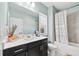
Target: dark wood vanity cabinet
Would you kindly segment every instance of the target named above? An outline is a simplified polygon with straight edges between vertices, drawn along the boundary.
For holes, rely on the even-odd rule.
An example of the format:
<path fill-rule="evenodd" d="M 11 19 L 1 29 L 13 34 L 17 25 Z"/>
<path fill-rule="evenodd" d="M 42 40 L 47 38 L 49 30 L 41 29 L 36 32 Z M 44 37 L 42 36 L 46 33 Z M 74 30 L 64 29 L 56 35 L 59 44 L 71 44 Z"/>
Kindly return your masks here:
<path fill-rule="evenodd" d="M 48 43 L 47 39 L 48 38 L 41 40 L 33 42 L 29 42 L 31 43 L 21 45 L 14 47 L 6 49 L 3 50 L 3 56 L 47 56 L 47 47 L 48 49 L 47 41 Z"/>
<path fill-rule="evenodd" d="M 35 46 L 37 47 L 32 47 L 32 48 L 28 50 L 28 56 L 40 56 L 40 51 L 39 46 Z"/>
<path fill-rule="evenodd" d="M 44 44 L 40 46 L 40 55 L 43 56 L 47 56 L 47 44 Z"/>
<path fill-rule="evenodd" d="M 26 56 L 27 47 L 25 43 L 24 45 L 22 45 L 10 48 L 3 50 L 3 56 Z"/>

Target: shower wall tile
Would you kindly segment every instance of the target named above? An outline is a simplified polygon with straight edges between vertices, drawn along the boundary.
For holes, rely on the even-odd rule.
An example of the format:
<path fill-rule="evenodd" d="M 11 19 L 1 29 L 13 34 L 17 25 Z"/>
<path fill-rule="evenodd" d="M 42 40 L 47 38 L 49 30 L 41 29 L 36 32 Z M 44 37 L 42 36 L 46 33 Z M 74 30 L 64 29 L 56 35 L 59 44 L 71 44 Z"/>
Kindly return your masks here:
<path fill-rule="evenodd" d="M 74 12 L 76 13 L 73 13 L 69 15 L 68 16 L 67 25 L 68 23 L 68 30 L 69 40 L 70 42 L 79 43 L 79 12 Z"/>

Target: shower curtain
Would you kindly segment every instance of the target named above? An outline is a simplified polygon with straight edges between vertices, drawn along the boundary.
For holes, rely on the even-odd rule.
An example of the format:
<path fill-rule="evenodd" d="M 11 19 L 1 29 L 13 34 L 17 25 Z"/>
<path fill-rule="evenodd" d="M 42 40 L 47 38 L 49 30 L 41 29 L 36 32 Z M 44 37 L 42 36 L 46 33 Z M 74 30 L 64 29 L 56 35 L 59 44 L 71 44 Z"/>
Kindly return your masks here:
<path fill-rule="evenodd" d="M 67 11 L 62 11 L 60 12 L 55 14 L 55 26 L 56 38 L 56 42 L 60 43 L 59 42 L 61 43 L 68 44 L 68 39 L 67 26 Z"/>

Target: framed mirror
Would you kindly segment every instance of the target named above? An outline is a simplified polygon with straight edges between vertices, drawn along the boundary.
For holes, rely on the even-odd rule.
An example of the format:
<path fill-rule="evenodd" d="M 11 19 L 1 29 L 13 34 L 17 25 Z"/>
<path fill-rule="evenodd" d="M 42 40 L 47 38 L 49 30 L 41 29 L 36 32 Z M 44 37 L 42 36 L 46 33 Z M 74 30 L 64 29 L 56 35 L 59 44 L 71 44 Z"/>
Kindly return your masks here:
<path fill-rule="evenodd" d="M 46 34 L 47 35 L 47 15 L 44 14 L 34 9 L 33 9 L 33 7 L 32 8 L 24 5 L 23 3 L 22 4 L 18 4 L 18 3 L 9 3 L 8 5 L 10 6 L 8 6 L 9 7 L 9 11 L 8 12 L 9 12 L 9 21 L 8 22 L 10 26 L 10 24 L 13 24 L 11 22 L 14 22 L 11 19 L 15 19 L 16 21 L 15 22 L 16 24 L 18 24 L 18 22 L 19 22 L 19 25 L 18 25 L 19 26 L 18 28 L 20 29 L 15 32 L 18 33 L 17 31 L 21 31 L 19 32 L 20 33 L 20 32 L 23 32 L 23 34 L 33 34 L 35 31 L 39 31 L 39 33 Z M 19 19 L 19 21 L 17 21 L 16 19 Z M 23 4 L 23 5 L 22 4 Z M 21 20 L 21 21 L 20 21 Z"/>

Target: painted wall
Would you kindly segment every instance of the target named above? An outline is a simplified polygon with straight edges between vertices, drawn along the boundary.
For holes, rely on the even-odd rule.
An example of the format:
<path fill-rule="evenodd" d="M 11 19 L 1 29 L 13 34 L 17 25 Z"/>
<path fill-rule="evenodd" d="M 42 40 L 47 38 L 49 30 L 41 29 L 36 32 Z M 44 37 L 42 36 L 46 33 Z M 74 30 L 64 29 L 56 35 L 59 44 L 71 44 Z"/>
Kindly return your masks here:
<path fill-rule="evenodd" d="M 6 21 L 7 17 L 7 3 L 5 3 L 1 2 L 0 5 L 0 36 L 5 36 L 6 34 L 6 30 L 3 30 L 6 28 L 6 24 L 7 20 Z"/>
<path fill-rule="evenodd" d="M 3 50 L 2 41 L 4 39 L 2 39 L 6 34 L 6 29 L 5 31 L 6 24 L 7 14 L 6 16 L 7 12 L 7 7 L 6 3 L 2 3 L 1 1 L 0 6 L 0 55 L 1 57 L 3 53 L 2 50 Z"/>
<path fill-rule="evenodd" d="M 48 8 L 48 38 L 50 42 L 54 43 L 55 39 L 56 39 L 55 36 L 55 13 L 59 11 L 53 6 L 52 6 Z"/>
<path fill-rule="evenodd" d="M 79 5 L 76 6 L 68 9 L 67 10 L 68 15 L 69 14 L 79 11 Z"/>
<path fill-rule="evenodd" d="M 44 15 L 48 15 L 48 8 L 45 6 L 40 2 L 36 2 L 36 5 L 34 9 L 40 12 L 46 14 Z"/>

